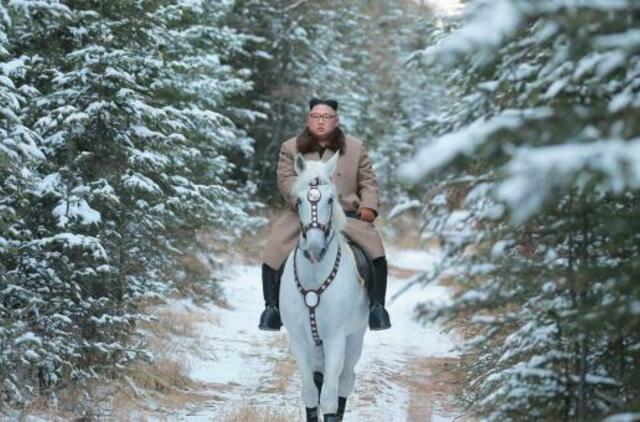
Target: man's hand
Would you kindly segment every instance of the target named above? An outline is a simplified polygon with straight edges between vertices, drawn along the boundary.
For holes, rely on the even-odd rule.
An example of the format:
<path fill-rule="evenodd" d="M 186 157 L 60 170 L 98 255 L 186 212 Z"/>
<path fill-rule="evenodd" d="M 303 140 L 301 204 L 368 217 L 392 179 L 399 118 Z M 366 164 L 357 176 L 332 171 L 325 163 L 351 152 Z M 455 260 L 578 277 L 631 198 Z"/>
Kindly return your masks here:
<path fill-rule="evenodd" d="M 374 210 L 369 208 L 363 207 L 362 207 L 358 209 L 357 214 L 360 219 L 369 222 L 373 222 L 376 216 L 376 214 Z"/>

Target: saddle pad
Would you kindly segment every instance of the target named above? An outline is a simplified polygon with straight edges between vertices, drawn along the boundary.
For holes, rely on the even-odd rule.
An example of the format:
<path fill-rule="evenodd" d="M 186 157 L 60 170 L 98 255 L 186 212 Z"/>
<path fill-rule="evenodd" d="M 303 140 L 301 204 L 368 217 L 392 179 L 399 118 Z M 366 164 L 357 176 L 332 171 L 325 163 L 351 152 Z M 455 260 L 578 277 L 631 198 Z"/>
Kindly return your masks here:
<path fill-rule="evenodd" d="M 351 248 L 353 255 L 355 259 L 357 268 L 361 278 L 366 282 L 366 286 L 370 286 L 374 281 L 373 277 L 374 277 L 373 265 L 371 259 L 361 247 L 355 243 L 349 240 L 348 243 Z"/>

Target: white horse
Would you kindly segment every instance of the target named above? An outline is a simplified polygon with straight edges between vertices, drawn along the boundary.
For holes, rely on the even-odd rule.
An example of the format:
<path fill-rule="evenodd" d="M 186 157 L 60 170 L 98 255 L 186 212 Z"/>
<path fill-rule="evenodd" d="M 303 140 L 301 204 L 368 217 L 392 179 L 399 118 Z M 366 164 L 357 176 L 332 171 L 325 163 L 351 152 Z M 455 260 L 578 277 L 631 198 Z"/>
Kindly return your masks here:
<path fill-rule="evenodd" d="M 295 170 L 298 176 L 292 187 L 292 193 L 297 199 L 301 231 L 298 245 L 288 256 L 282 277 L 279 302 L 282 322 L 289 335 L 290 348 L 302 378 L 302 397 L 307 411 L 307 421 L 318 421 L 318 402 L 325 422 L 342 420 L 347 398 L 353 390 L 355 379 L 354 368 L 361 355 L 364 335 L 368 325 L 369 301 L 366 290 L 358 281 L 357 268 L 350 247 L 341 232 L 346 223 L 346 217 L 336 198 L 336 190 L 331 178 L 336 166 L 338 155 L 337 151 L 326 163 L 319 161 L 307 161 L 298 153 L 295 158 Z"/>

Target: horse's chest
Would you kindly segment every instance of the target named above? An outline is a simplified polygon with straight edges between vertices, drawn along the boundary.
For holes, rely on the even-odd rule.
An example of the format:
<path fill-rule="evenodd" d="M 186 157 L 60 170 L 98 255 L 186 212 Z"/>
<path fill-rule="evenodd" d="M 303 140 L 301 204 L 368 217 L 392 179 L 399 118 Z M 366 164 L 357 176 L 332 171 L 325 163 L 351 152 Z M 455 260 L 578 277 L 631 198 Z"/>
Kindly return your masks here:
<path fill-rule="evenodd" d="M 311 313 L 309 307 L 305 304 L 304 297 L 295 286 L 295 282 L 291 276 L 288 280 L 283 280 L 283 285 L 281 289 L 281 314 L 285 328 L 289 331 L 313 341 L 313 333 L 312 324 L 314 324 L 316 332 L 321 339 L 339 331 L 352 331 L 353 321 L 359 321 L 353 315 L 362 313 L 357 310 L 362 307 L 366 311 L 366 299 L 363 295 L 364 290 L 360 287 L 355 279 L 351 280 L 346 279 L 344 275 L 339 274 L 328 289 L 319 296 L 319 302 Z M 358 306 L 361 302 L 364 306 Z"/>

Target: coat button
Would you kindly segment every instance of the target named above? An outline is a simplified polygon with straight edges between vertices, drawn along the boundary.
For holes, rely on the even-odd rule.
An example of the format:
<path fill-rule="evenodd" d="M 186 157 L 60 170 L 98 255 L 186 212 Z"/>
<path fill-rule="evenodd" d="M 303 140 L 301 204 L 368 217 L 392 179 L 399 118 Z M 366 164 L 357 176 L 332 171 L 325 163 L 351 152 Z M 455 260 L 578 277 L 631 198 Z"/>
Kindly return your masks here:
<path fill-rule="evenodd" d="M 338 177 L 342 175 L 340 174 L 342 173 L 338 172 L 336 174 Z"/>

